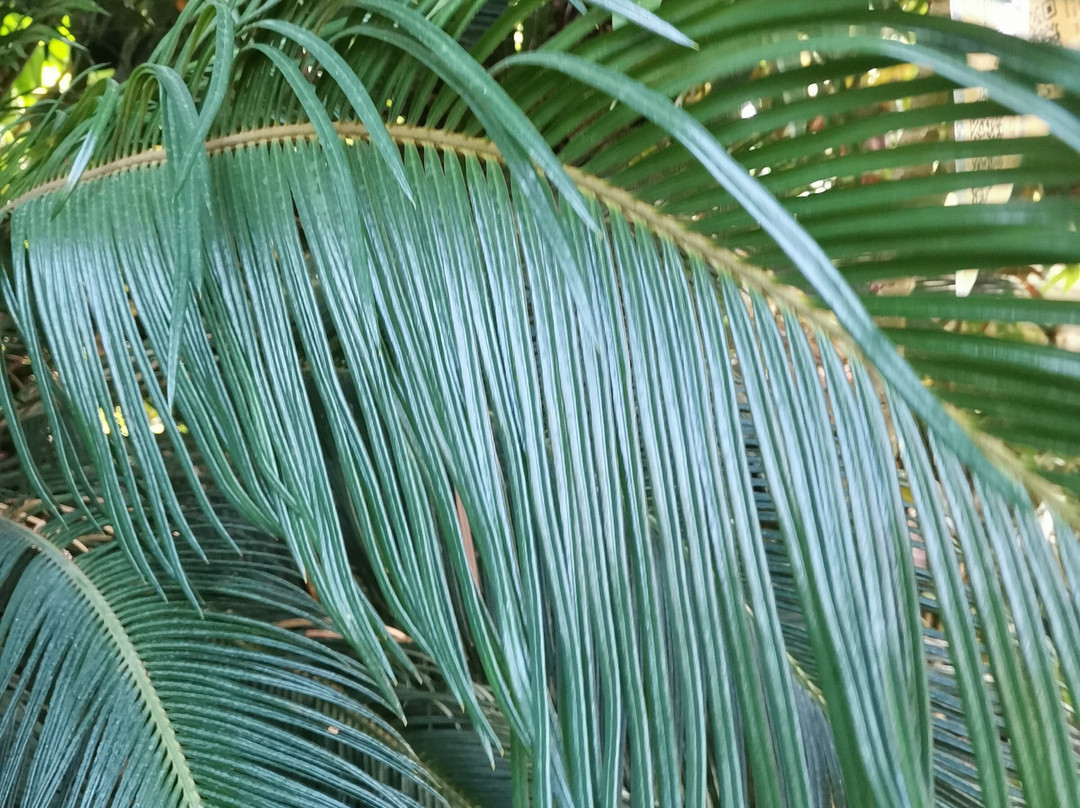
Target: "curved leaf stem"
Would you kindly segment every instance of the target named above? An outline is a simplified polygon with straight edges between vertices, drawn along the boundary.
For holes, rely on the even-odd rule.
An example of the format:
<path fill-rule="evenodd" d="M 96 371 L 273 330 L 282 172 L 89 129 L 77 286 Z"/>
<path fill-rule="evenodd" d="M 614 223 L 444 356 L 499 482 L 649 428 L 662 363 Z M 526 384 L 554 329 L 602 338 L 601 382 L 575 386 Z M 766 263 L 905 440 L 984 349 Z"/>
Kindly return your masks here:
<path fill-rule="evenodd" d="M 149 713 L 183 795 L 185 808 L 200 808 L 204 805 L 182 747 L 150 676 L 135 646 L 122 623 L 107 600 L 90 579 L 65 551 L 21 526 L 6 522 L 0 522 L 0 533 L 7 533 L 42 555 L 65 575 L 77 592 L 85 599 L 108 634 L 120 656 L 123 665 Z"/>

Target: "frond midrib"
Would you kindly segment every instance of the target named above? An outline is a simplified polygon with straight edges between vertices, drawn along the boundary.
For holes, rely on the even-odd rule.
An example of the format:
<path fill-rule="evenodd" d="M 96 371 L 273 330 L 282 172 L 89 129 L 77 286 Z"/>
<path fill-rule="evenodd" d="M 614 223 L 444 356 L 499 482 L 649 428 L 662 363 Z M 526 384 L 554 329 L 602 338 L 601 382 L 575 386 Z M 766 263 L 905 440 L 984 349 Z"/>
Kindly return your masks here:
<path fill-rule="evenodd" d="M 108 601 L 87 575 L 65 552 L 48 541 L 18 525 L 11 525 L 15 534 L 33 550 L 39 553 L 65 576 L 79 595 L 88 603 L 121 657 L 123 670 L 129 675 L 149 713 L 169 764 L 179 782 L 185 808 L 201 808 L 204 804 L 171 721 L 130 635 Z"/>
<path fill-rule="evenodd" d="M 686 254 L 699 258 L 715 269 L 723 270 L 750 288 L 762 292 L 804 320 L 822 329 L 850 350 L 858 351 L 838 323 L 826 312 L 812 305 L 798 289 L 774 281 L 766 271 L 740 259 L 734 252 L 716 245 L 706 236 L 687 230 L 679 220 L 598 177 L 564 163 L 563 168 L 582 192 L 633 221 L 641 222 L 653 232 L 669 239 Z M 399 145 L 428 146 L 461 156 L 472 155 L 502 163 L 503 159 L 497 147 L 489 140 L 440 129 L 392 124 L 386 127 L 392 140 Z M 208 140 L 205 145 L 206 153 L 211 156 L 236 149 L 280 142 L 317 139 L 316 129 L 310 122 L 262 127 Z M 79 180 L 81 184 L 138 168 L 165 164 L 168 155 L 162 146 L 155 147 L 85 170 Z M 68 180 L 62 177 L 37 186 L 0 209 L 0 220 L 26 202 L 64 188 Z M 333 127 L 342 139 L 369 140 L 369 130 L 363 124 L 352 122 L 334 122 Z"/>

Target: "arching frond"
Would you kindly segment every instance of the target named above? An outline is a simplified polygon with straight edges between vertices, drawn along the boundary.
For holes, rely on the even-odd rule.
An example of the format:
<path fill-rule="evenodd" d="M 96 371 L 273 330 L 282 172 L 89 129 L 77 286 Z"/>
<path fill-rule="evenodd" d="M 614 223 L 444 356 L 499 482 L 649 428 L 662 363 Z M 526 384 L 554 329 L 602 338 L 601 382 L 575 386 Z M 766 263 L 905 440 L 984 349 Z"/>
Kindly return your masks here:
<path fill-rule="evenodd" d="M 16 210 L 12 231 L 30 247 L 16 268 L 11 308 L 21 323 L 39 323 L 59 378 L 73 382 L 49 393 L 83 419 L 59 444 L 84 446 L 115 525 L 136 518 L 123 532 L 135 554 L 169 560 L 174 492 L 164 457 L 189 452 L 181 421 L 222 489 L 287 540 L 346 636 L 359 646 L 382 627 L 351 579 L 334 502 L 349 502 L 361 542 L 394 618 L 435 660 L 478 722 L 465 648 L 474 651 L 519 740 L 533 754 L 538 797 L 580 804 L 655 793 L 673 805 L 684 788 L 706 798 L 713 776 L 720 793 L 745 802 L 748 776 L 758 802 L 813 799 L 786 642 L 760 537 L 761 503 L 753 494 L 743 430 L 753 428 L 793 587 L 853 803 L 898 804 L 931 800 L 933 741 L 922 637 L 904 502 L 879 398 L 864 368 L 820 338 L 809 341 L 789 311 L 780 322 L 757 291 L 746 298 L 718 271 L 605 206 L 606 236 L 561 211 L 580 271 L 593 278 L 586 316 L 549 270 L 550 249 L 531 210 L 516 202 L 499 168 L 476 157 L 405 149 L 412 203 L 391 179 L 382 158 L 360 140 L 341 152 L 356 184 L 362 238 L 354 241 L 337 211 L 335 178 L 319 144 L 295 141 L 222 152 L 209 159 L 215 202 L 208 278 L 186 329 L 171 440 L 160 444 L 142 418 L 125 416 L 126 438 L 113 411 L 138 413 L 144 394 L 166 412 L 161 388 L 139 384 L 154 366 L 137 339 L 140 326 L 153 346 L 167 341 L 169 298 L 158 269 L 171 203 L 166 176 L 152 166 L 79 185 L 57 219 L 43 197 Z M 922 534 L 932 552 L 935 592 L 950 622 L 950 660 L 967 686 L 964 706 L 987 805 L 1006 794 L 994 712 L 988 704 L 964 583 L 948 571 L 960 563 L 1010 569 L 1016 590 L 978 601 L 1008 737 L 1030 757 L 1017 757 L 1025 791 L 1065 802 L 1075 785 L 1067 726 L 1049 656 L 1034 681 L 1020 647 L 1068 648 L 1076 614 L 1065 610 L 1056 629 L 1019 616 L 1044 585 L 1072 603 L 1061 577 L 1035 578 L 1009 548 L 984 539 L 1014 517 L 1044 544 L 1031 512 L 991 489 L 974 493 L 950 471 L 944 495 L 913 476 Z M 902 403 L 894 401 L 911 475 L 956 464 L 948 450 L 924 444 Z M 454 497 L 463 503 L 480 568 L 476 585 L 464 549 Z M 961 556 L 937 523 L 947 512 L 959 534 Z M 143 498 L 131 517 L 116 509 Z M 64 313 L 39 321 L 34 310 Z M 739 419 L 741 396 L 752 420 Z"/>
<path fill-rule="evenodd" d="M 244 559 L 208 546 L 209 566 L 193 565 L 190 575 L 205 600 L 202 617 L 188 603 L 163 601 L 133 570 L 118 544 L 110 543 L 76 556 L 24 528 L 0 521 L 0 757 L 0 804 L 7 806 L 96 806 L 142 804 L 165 806 L 253 805 L 278 806 L 415 805 L 351 762 L 345 753 L 363 755 L 421 786 L 425 777 L 379 709 L 381 705 L 364 671 L 348 658 L 274 622 L 301 618 L 326 625 L 318 607 L 289 577 L 281 556 L 265 543 L 245 546 Z"/>
<path fill-rule="evenodd" d="M 701 44 L 701 51 L 689 52 L 625 28 L 594 36 L 596 13 L 582 18 L 545 46 L 609 66 L 668 96 L 702 125 L 791 212 L 831 259 L 917 370 L 933 380 L 936 394 L 967 411 L 981 428 L 1028 452 L 1067 459 L 1063 465 L 1041 459 L 1037 471 L 1076 491 L 1077 421 L 1071 417 L 1077 376 L 1071 338 L 1078 321 L 1074 303 L 1043 299 L 1038 287 L 1023 283 L 1031 270 L 1080 262 L 1076 189 L 1080 181 L 1077 111 L 1077 52 L 1019 40 L 973 26 L 891 8 L 871 10 L 866 2 L 716 3 L 664 0 L 662 14 Z M 650 122 L 629 106 L 612 107 L 609 93 L 567 87 L 561 74 L 519 69 L 502 82 L 564 160 L 617 185 L 721 244 L 743 252 L 791 283 L 805 285 L 793 262 L 753 214 L 714 181 L 664 123 Z M 440 108 L 452 120 L 463 120 L 462 104 L 444 92 Z M 970 292 L 954 283 L 958 274 L 980 273 L 980 281 Z M 502 24 L 511 25 L 524 8 L 508 11 Z"/>

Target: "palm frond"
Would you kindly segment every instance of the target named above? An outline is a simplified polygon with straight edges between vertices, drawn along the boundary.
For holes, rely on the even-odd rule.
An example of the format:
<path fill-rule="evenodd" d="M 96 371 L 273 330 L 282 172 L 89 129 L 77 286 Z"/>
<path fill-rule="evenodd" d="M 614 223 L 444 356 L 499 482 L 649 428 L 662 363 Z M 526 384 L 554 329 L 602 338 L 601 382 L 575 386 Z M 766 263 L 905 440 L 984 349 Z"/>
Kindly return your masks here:
<path fill-rule="evenodd" d="M 165 806 L 240 805 L 280 806 L 415 805 L 348 760 L 346 752 L 379 762 L 422 789 L 426 778 L 380 711 L 383 707 L 364 671 L 350 659 L 298 634 L 276 626 L 273 621 L 302 618 L 326 625 L 318 607 L 288 576 L 288 568 L 265 542 L 248 547 L 242 560 L 224 550 L 209 550 L 209 566 L 193 565 L 191 577 L 205 599 L 202 617 L 188 603 L 162 600 L 133 570 L 118 544 L 110 543 L 76 556 L 14 523 L 0 521 L 0 609 L 0 757 L 0 805 L 91 806 L 142 804 Z"/>
<path fill-rule="evenodd" d="M 363 240 L 354 243 L 333 213 L 334 185 L 320 145 L 303 141 L 249 147 L 211 157 L 218 252 L 186 332 L 176 411 L 223 488 L 285 536 L 341 627 L 377 626 L 347 567 L 334 500 L 349 499 L 365 550 L 396 620 L 439 663 L 459 700 L 473 701 L 464 647 L 471 645 L 517 736 L 534 755 L 536 796 L 580 803 L 619 800 L 626 749 L 631 795 L 659 794 L 671 805 L 685 787 L 705 798 L 714 754 L 720 793 L 745 802 L 744 777 L 751 777 L 758 802 L 814 804 L 788 657 L 761 542 L 737 396 L 745 396 L 829 714 L 851 800 L 895 804 L 930 801 L 932 734 L 910 547 L 888 428 L 869 377 L 822 338 L 809 342 L 789 312 L 781 325 L 757 292 L 751 313 L 732 281 L 606 208 L 606 237 L 561 211 L 580 268 L 595 280 L 587 319 L 548 271 L 551 249 L 496 167 L 476 158 L 405 149 L 412 203 L 389 177 L 383 158 L 361 141 L 344 151 L 362 197 Z M 171 216 L 168 178 L 150 167 L 80 185 L 55 220 L 47 198 L 27 202 L 13 215 L 13 233 L 31 246 L 15 275 L 11 309 L 22 324 L 40 310 L 65 313 L 42 321 L 57 376 L 73 386 L 50 392 L 82 418 L 77 438 L 92 448 L 111 518 L 133 552 L 170 556 L 166 496 L 175 496 L 162 458 L 189 450 L 179 431 L 161 445 L 139 417 L 128 417 L 125 439 L 113 410 L 137 413 L 146 394 L 164 411 L 162 388 L 139 385 L 140 324 L 151 340 L 166 336 L 169 296 L 153 263 L 167 255 L 156 242 Z M 1075 785 L 1063 754 L 1066 720 L 1047 661 L 1037 681 L 1003 690 L 1026 666 L 1018 643 L 1049 641 L 1041 621 L 1021 623 L 1012 611 L 1013 630 L 1000 617 L 992 672 L 1001 676 L 1006 730 L 1032 756 L 1019 764 L 1026 791 L 1066 801 Z M 952 513 L 968 569 L 1005 551 L 983 543 L 983 522 L 954 473 L 945 496 L 921 487 L 919 514 Z M 998 731 L 981 687 L 967 692 L 966 714 L 976 749 Z M 982 681 L 983 667 L 960 623 L 949 656 L 970 683 Z M 1018 591 L 975 603 L 990 616 L 1002 602 L 1019 611 L 1037 584 L 1020 566 Z M 473 585 L 454 505 L 456 493 L 467 512 L 480 570 L 480 587 Z M 944 462 L 913 433 L 907 432 L 905 469 Z M 140 541 L 121 510 L 142 497 L 155 542 Z M 999 756 L 978 759 L 987 805 L 1004 782 Z M 948 532 L 932 534 L 924 521 L 925 541 L 937 540 L 939 587 L 956 555 Z M 1035 516 L 990 490 L 977 495 L 991 526 L 1002 509 Z M 363 283 L 371 284 L 379 330 L 366 334 Z M 344 491 L 329 487 L 326 444 L 345 479 Z M 56 264 L 37 261 L 38 249 L 57 252 Z M 965 614 L 969 599 L 960 591 L 952 613 Z M 364 277 L 342 258 L 355 249 Z M 313 399 L 331 434 L 319 435 Z M 327 333 L 341 346 L 338 360 L 327 351 Z M 1044 732 L 1024 731 L 1032 710 Z M 335 363 L 351 368 L 347 393 Z"/>
<path fill-rule="evenodd" d="M 1055 339 L 1075 326 L 1074 304 L 1044 299 L 1023 283 L 984 284 L 958 299 L 954 279 L 959 271 L 1004 272 L 1021 279 L 1033 268 L 1080 262 L 1076 194 L 1080 179 L 1077 151 L 1077 53 L 1022 41 L 970 25 L 891 9 L 870 11 L 865 2 L 731 3 L 666 0 L 660 13 L 701 44 L 700 52 L 687 51 L 623 28 L 594 36 L 595 13 L 579 20 L 541 52 L 563 51 L 618 70 L 670 98 L 708 130 L 800 223 L 831 259 L 917 370 L 933 380 L 937 395 L 967 411 L 980 428 L 1030 452 L 1067 458 L 1064 471 L 1043 461 L 1037 471 L 1074 490 L 1078 435 L 1067 410 L 1076 390 L 1072 353 L 1055 349 Z M 607 180 L 794 284 L 806 286 L 797 263 L 728 188 L 719 187 L 665 122 L 651 122 L 630 106 L 613 107 L 610 93 L 567 87 L 562 76 L 531 70 L 512 71 L 501 83 L 537 124 L 562 160 Z M 462 120 L 461 104 L 446 94 L 441 108 L 451 120 Z M 967 53 L 978 53 L 995 68 L 977 71 L 966 62 Z M 959 136 L 992 128 L 996 119 L 1007 137 Z M 924 294 L 883 296 L 911 285 Z M 1054 391 L 1032 400 L 1031 389 Z"/>

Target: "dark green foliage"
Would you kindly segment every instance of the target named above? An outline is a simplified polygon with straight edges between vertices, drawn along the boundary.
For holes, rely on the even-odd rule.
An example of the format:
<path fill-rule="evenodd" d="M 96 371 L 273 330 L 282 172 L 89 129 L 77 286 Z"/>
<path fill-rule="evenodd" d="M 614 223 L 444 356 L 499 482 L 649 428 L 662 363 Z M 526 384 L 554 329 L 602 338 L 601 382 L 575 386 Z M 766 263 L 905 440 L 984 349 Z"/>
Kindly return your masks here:
<path fill-rule="evenodd" d="M 0 641 L 17 759 L 59 760 L 99 798 L 130 770 L 153 772 L 154 806 L 231 805 L 240 799 L 428 801 L 405 741 L 449 803 L 474 806 L 966 806 L 1070 808 L 1080 803 L 1074 701 L 1080 690 L 1080 554 L 1066 507 L 1047 509 L 1048 482 L 956 421 L 917 374 L 1003 370 L 994 396 L 1005 411 L 1034 385 L 1069 379 L 1074 355 L 1054 348 L 948 331 L 924 320 L 1022 319 L 1061 326 L 1076 319 L 1069 306 L 921 292 L 883 304 L 870 284 L 1070 256 L 1077 212 L 1068 202 L 1080 137 L 1073 55 L 951 22 L 857 2 L 665 1 L 660 14 L 699 46 L 691 49 L 654 17 L 612 26 L 601 2 L 536 50 L 492 65 L 487 58 L 536 4 L 512 4 L 468 53 L 458 44 L 482 3 L 361 1 L 290 4 L 190 2 L 147 66 L 41 114 L 0 164 L 11 250 L 3 298 L 35 377 L 48 451 L 38 457 L 24 392 L 0 385 L 11 441 L 43 506 L 108 525 L 116 539 L 73 560 L 32 534 L 8 526 L 7 625 L 29 611 L 42 629 Z M 101 702 L 76 697 L 77 653 L 115 658 L 122 625 L 134 654 L 159 626 L 172 647 L 190 650 L 221 686 L 194 684 L 151 657 L 175 701 L 99 719 L 107 695 L 150 692 L 136 670 L 102 669 Z M 924 143 L 877 150 L 864 143 L 894 127 L 948 125 L 1008 109 L 1042 115 L 1052 134 L 1020 140 Z M 1043 186 L 1043 201 L 943 206 L 946 191 L 1006 180 Z M 329 633 L 321 644 L 211 599 L 221 588 L 229 598 L 301 615 Z M 890 177 L 891 169 L 1009 152 L 1009 169 Z M 26 652 L 37 647 L 70 687 L 19 689 Z M 202 728 L 232 715 L 277 730 L 206 747 Z M 327 748 L 301 743 L 332 708 L 362 718 Z M 846 80 L 909 61 L 933 68 L 882 86 Z M 122 751 L 95 758 L 53 739 L 98 732 Z M 300 590 L 287 565 L 265 570 L 261 555 L 279 539 L 319 606 Z M 1068 444 L 1076 420 L 1046 419 L 1044 449 Z M 987 87 L 991 101 L 954 103 L 950 91 L 971 82 Z M 252 548 L 216 499 L 267 536 Z M 966 52 L 994 53 L 1001 69 L 981 74 L 966 65 Z M 302 691 L 322 712 L 289 712 L 281 691 Z M 31 794 L 45 762 L 4 775 Z M 926 95 L 928 103 L 885 115 L 881 105 Z M 81 607 L 77 633 L 53 601 Z M 901 356 L 870 315 L 888 316 Z M 1039 94 L 1049 82 L 1061 84 L 1058 102 Z"/>

